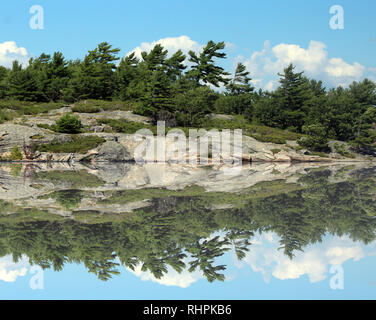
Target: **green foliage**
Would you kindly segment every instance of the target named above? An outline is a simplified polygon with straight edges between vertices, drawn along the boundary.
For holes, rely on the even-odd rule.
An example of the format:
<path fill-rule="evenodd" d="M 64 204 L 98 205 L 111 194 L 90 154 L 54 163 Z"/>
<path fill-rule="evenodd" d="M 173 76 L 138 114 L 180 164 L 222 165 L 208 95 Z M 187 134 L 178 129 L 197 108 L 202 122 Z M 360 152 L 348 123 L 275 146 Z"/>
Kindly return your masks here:
<path fill-rule="evenodd" d="M 48 144 L 37 144 L 37 150 L 41 152 L 62 153 L 79 153 L 83 154 L 105 142 L 105 139 L 95 136 L 72 136 L 71 141 L 62 143 L 57 140 L 55 140 Z"/>
<path fill-rule="evenodd" d="M 347 158 L 355 158 L 356 156 L 347 149 L 345 145 L 336 143 L 335 142 L 334 147 L 335 151 L 339 154 Z"/>
<path fill-rule="evenodd" d="M 139 266 L 160 280 L 171 267 L 178 272 L 200 270 L 208 281 L 223 281 L 226 265 L 218 264 L 220 257 L 232 248 L 239 260 L 244 258 L 251 245 L 253 236 L 267 231 L 275 234 L 278 239 L 282 253 L 291 259 L 300 251 L 325 239 L 328 235 L 345 236 L 355 242 L 372 243 L 376 238 L 375 206 L 374 195 L 376 191 L 375 168 L 368 168 L 347 173 L 342 171 L 343 176 L 338 183 L 333 182 L 331 171 L 326 169 L 309 170 L 297 180 L 297 184 L 287 183 L 283 180 L 260 183 L 248 190 L 238 194 L 202 192 L 198 187 L 180 192 L 163 189 L 114 191 L 112 200 L 120 204 L 137 199 L 150 199 L 150 206 L 129 214 L 112 214 L 93 211 L 79 211 L 66 218 L 40 210 L 18 207 L 8 202 L 0 201 L 0 256 L 12 255 L 16 261 L 26 254 L 31 264 L 39 264 L 45 269 L 62 270 L 68 262 L 82 263 L 88 271 L 104 281 L 119 274 L 120 267 L 134 269 Z M 77 189 L 87 187 L 81 183 L 92 180 L 81 172 L 59 171 L 37 172 L 35 179 L 48 179 L 57 184 L 79 184 L 69 190 L 59 191 L 46 196 L 56 199 L 70 210 L 77 208 L 83 194 Z M 223 210 L 212 210 L 210 205 L 224 199 L 234 208 Z M 212 236 L 220 231 L 222 236 Z"/>
<path fill-rule="evenodd" d="M 376 152 L 376 107 L 374 106 L 368 108 L 360 118 L 359 126 L 354 140 L 352 143 L 355 147 L 358 152 L 362 152 L 368 154 L 372 154 Z"/>
<path fill-rule="evenodd" d="M 76 190 L 80 188 L 90 188 L 102 186 L 105 183 L 95 175 L 91 174 L 84 170 L 70 171 L 71 170 L 63 171 L 56 170 L 52 171 L 44 171 L 35 173 L 34 176 L 35 179 L 46 180 L 50 181 L 55 184 L 65 184 Z"/>
<path fill-rule="evenodd" d="M 299 140 L 298 141 L 299 145 L 303 146 L 311 150 L 320 152 L 324 151 L 328 151 L 328 141 L 325 127 L 319 124 L 312 124 L 314 125 L 303 126 L 303 131 L 307 136 Z"/>
<path fill-rule="evenodd" d="M 250 136 L 262 142 L 270 142 L 280 144 L 286 143 L 286 140 L 297 140 L 304 135 L 284 130 L 265 126 L 257 125 L 253 124 L 249 121 L 243 116 L 235 116 L 233 120 L 211 119 L 206 119 L 203 123 L 203 127 L 206 129 L 219 129 L 217 130 L 229 129 L 233 130 L 238 129 L 242 129 L 243 134 Z"/>
<path fill-rule="evenodd" d="M 52 110 L 54 110 L 62 107 L 62 103 L 55 103 L 51 102 L 47 103 L 38 103 L 21 101 L 11 100 L 0 100 L 0 111 L 6 113 L 4 112 L 8 112 L 11 118 L 10 120 L 18 116 L 26 115 L 30 115 L 45 114 Z"/>
<path fill-rule="evenodd" d="M 246 114 L 250 119 L 252 116 L 252 106 L 253 98 L 251 94 L 240 94 L 238 95 L 221 95 L 216 101 L 214 105 L 215 111 L 219 113 L 230 114 Z"/>
<path fill-rule="evenodd" d="M 220 83 L 227 85 L 229 81 L 227 77 L 229 73 L 224 71 L 223 67 L 216 66 L 213 59 L 216 58 L 222 59 L 226 57 L 225 53 L 219 51 L 225 48 L 224 42 L 215 43 L 214 41 L 209 41 L 205 47 L 198 56 L 194 51 L 189 51 L 189 61 L 193 64 L 191 70 L 188 71 L 187 76 L 195 81 L 198 86 L 202 83 L 207 84 L 211 84 L 218 87 Z"/>
<path fill-rule="evenodd" d="M 52 199 L 53 197 L 56 201 L 58 203 L 64 208 L 67 210 L 71 210 L 79 206 L 83 196 L 82 197 L 82 192 L 83 191 L 70 189 L 71 190 L 61 190 L 54 192 L 50 195 Z"/>
<path fill-rule="evenodd" d="M 176 107 L 175 117 L 177 121 L 178 125 L 189 127 L 187 126 L 201 126 L 206 116 L 214 110 L 214 104 L 217 98 L 217 94 L 215 94 L 209 87 L 203 86 L 193 89 L 191 89 L 183 93 L 178 94 L 174 99 L 174 103 Z"/>
<path fill-rule="evenodd" d="M 12 176 L 16 178 L 18 178 L 21 174 L 22 168 L 22 164 L 14 164 L 13 166 L 12 164 L 11 170 L 11 172 L 10 170 Z"/>
<path fill-rule="evenodd" d="M 22 160 L 23 157 L 20 149 L 19 146 L 13 146 L 10 153 L 10 159 L 13 160 Z"/>
<path fill-rule="evenodd" d="M 154 133 L 156 133 L 156 127 L 150 125 L 146 125 L 142 123 L 129 121 L 125 119 L 113 119 L 103 118 L 97 120 L 98 125 L 99 124 L 106 124 L 110 126 L 115 132 L 123 133 L 132 134 L 141 129 L 149 129 Z"/>
<path fill-rule="evenodd" d="M 66 133 L 73 134 L 78 133 L 81 131 L 82 125 L 80 120 L 78 116 L 76 116 L 71 113 L 67 113 L 56 121 L 56 124 L 55 131 L 61 133 Z"/>
<path fill-rule="evenodd" d="M 325 129 L 327 139 L 335 139 L 352 143 L 354 150 L 365 154 L 374 155 L 375 136 L 371 113 L 376 103 L 376 84 L 368 79 L 358 82 L 354 82 L 347 88 L 339 87 L 326 90 L 321 81 L 307 78 L 302 71 L 297 73 L 293 64 L 288 65 L 280 75 L 279 87 L 272 91 L 255 91 L 251 83 L 251 77 L 244 64 L 238 64 L 232 77 L 217 62 L 226 58 L 224 42 L 209 41 L 200 52 L 189 51 L 188 57 L 180 50 L 169 52 L 161 45 L 157 43 L 150 51 L 141 52 L 141 58 L 132 53 L 123 58 L 116 64 L 120 50 L 105 42 L 100 43 L 94 50 L 90 50 L 83 59 L 67 61 L 61 52 L 56 52 L 51 55 L 43 53 L 38 57 L 31 59 L 25 68 L 16 60 L 10 68 L 0 67 L 0 100 L 0 113 L 0 124 L 18 117 L 43 113 L 59 107 L 58 101 L 75 102 L 73 112 L 94 113 L 111 110 L 129 110 L 152 118 L 154 124 L 159 120 L 167 120 L 167 127 L 184 126 L 199 126 L 207 120 L 205 116 L 212 112 L 242 115 L 254 124 L 302 133 L 310 126 L 319 125 Z M 79 127 L 62 124 L 50 129 L 68 133 L 79 132 Z M 285 139 L 281 137 L 266 138 L 256 135 L 259 140 L 281 142 Z M 310 141 L 314 149 L 319 150 L 323 148 L 320 141 Z M 208 85 L 216 87 L 224 86 L 226 90 L 220 93 L 213 91 Z"/>

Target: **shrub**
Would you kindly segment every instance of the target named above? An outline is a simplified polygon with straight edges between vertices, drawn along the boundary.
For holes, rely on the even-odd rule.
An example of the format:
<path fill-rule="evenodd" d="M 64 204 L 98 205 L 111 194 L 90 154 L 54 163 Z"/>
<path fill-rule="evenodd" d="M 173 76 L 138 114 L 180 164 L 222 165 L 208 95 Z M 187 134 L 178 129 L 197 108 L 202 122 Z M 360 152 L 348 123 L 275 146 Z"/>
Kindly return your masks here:
<path fill-rule="evenodd" d="M 22 154 L 20 148 L 18 146 L 14 146 L 11 150 L 10 159 L 13 160 L 22 160 Z"/>
<path fill-rule="evenodd" d="M 217 99 L 214 105 L 216 112 L 228 114 L 243 114 L 247 113 L 247 115 L 250 119 L 252 116 L 251 104 L 252 102 L 252 95 L 248 94 L 241 94 L 239 95 L 224 95 Z"/>
<path fill-rule="evenodd" d="M 78 116 L 76 116 L 71 113 L 67 113 L 67 114 L 63 116 L 59 119 L 56 122 L 56 126 L 55 131 L 61 133 L 70 133 L 72 134 L 79 133 L 82 127 L 81 121 L 80 121 Z"/>
<path fill-rule="evenodd" d="M 97 113 L 101 111 L 101 108 L 99 106 L 95 106 L 91 105 L 79 104 L 81 105 L 77 105 L 71 108 L 73 112 L 82 113 Z"/>
<path fill-rule="evenodd" d="M 81 137 L 73 136 L 72 141 L 63 143 L 57 141 L 53 141 L 49 144 L 42 144 L 37 146 L 37 150 L 41 152 L 64 153 L 81 153 L 83 154 L 90 150 L 95 148 L 101 144 L 105 142 L 105 139 L 95 136 L 85 136 Z"/>
<path fill-rule="evenodd" d="M 281 153 L 281 149 L 275 148 L 277 149 L 271 149 L 271 151 L 273 154 L 274 155 L 279 153 L 280 151 Z"/>
<path fill-rule="evenodd" d="M 299 145 L 303 146 L 311 150 L 320 152 L 324 152 L 328 151 L 328 141 L 326 132 L 325 127 L 319 124 L 312 124 L 314 125 L 303 126 L 302 131 L 308 135 L 308 136 L 302 139 L 298 140 Z"/>
<path fill-rule="evenodd" d="M 345 157 L 350 158 L 354 158 L 356 157 L 353 153 L 349 152 L 345 146 L 346 145 L 341 145 L 337 143 L 335 143 L 334 146 L 335 151 L 339 154 Z"/>

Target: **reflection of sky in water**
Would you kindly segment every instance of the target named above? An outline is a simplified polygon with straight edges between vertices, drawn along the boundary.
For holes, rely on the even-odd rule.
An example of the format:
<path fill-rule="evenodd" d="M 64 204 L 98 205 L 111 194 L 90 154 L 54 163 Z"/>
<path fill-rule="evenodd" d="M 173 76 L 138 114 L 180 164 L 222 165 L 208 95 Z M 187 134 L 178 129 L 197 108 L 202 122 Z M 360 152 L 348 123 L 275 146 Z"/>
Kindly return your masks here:
<path fill-rule="evenodd" d="M 121 274 L 106 282 L 98 280 L 96 276 L 88 273 L 83 265 L 67 264 L 62 271 L 45 270 L 44 275 L 44 290 L 31 290 L 29 283 L 32 275 L 26 256 L 17 263 L 13 263 L 10 255 L 0 258 L 0 299 L 22 298 L 75 299 L 81 298 L 98 299 L 291 299 L 374 299 L 376 295 L 376 277 L 373 271 L 376 265 L 376 252 L 375 241 L 367 246 L 359 242 L 354 242 L 347 237 L 326 236 L 322 243 L 307 246 L 303 252 L 297 252 L 295 257 L 291 260 L 278 249 L 279 245 L 277 236 L 271 232 L 253 237 L 250 250 L 242 261 L 238 261 L 232 250 L 216 260 L 217 263 L 227 264 L 226 281 L 209 283 L 198 270 L 190 273 L 186 270 L 179 274 L 169 266 L 167 275 L 158 280 L 148 271 L 144 273 L 139 265 L 133 271 L 121 266 Z M 332 265 L 342 265 L 344 272 L 344 290 L 334 290 L 330 288 L 330 280 L 335 274 L 329 273 Z"/>

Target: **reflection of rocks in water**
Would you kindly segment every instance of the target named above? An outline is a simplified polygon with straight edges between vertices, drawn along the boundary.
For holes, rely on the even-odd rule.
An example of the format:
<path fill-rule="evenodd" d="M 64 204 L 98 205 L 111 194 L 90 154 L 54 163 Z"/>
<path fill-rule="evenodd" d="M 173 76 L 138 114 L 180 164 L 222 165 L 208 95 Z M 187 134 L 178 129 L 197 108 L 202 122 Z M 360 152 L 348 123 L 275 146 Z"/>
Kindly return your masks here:
<path fill-rule="evenodd" d="M 179 200 L 177 197 L 169 197 L 165 198 L 157 198 L 153 199 L 151 205 L 148 209 L 148 211 L 153 211 L 157 212 L 166 213 L 174 210 Z"/>
<path fill-rule="evenodd" d="M 39 197 L 10 203 L 0 202 L 2 208 L 0 216 L 0 247 L 3 253 L 29 256 L 30 262 L 60 271 L 69 260 L 81 263 L 102 280 L 108 280 L 124 267 L 133 270 L 139 266 L 159 280 L 172 268 L 178 272 L 199 272 L 209 281 L 224 280 L 223 271 L 227 268 L 218 259 L 230 249 L 234 249 L 237 259 L 250 258 L 255 251 L 255 235 L 267 231 L 275 234 L 277 249 L 292 261 L 298 251 L 304 251 L 307 247 L 324 240 L 327 235 L 347 236 L 354 241 L 369 243 L 376 240 L 376 202 L 371 199 L 376 187 L 374 170 L 362 168 L 328 167 L 311 169 L 307 166 L 279 167 L 278 172 L 270 173 L 271 168 L 260 166 L 245 167 L 240 177 L 222 180 L 222 184 L 235 183 L 236 179 L 245 178 L 245 183 L 237 186 L 243 192 L 209 192 L 198 185 L 218 186 L 223 175 L 214 168 L 198 168 L 152 165 L 140 166 L 132 165 L 110 167 L 76 166 L 74 170 L 58 166 L 54 168 L 42 167 L 34 168 L 41 181 L 52 188 Z M 15 187 L 22 184 L 22 171 L 1 167 L 0 180 Z M 118 188 L 110 187 L 103 176 L 109 170 L 113 172 L 127 168 Z M 180 186 L 187 185 L 188 181 L 197 185 L 181 190 L 162 188 L 142 189 L 156 184 Z M 246 189 L 252 182 L 248 176 L 261 178 L 263 171 L 265 175 L 264 182 L 253 188 Z M 124 188 L 127 179 L 135 179 L 140 175 L 141 186 L 137 190 L 128 188 L 137 181 L 133 180 Z M 59 180 L 70 180 L 71 188 L 59 189 Z M 296 183 L 292 185 L 281 177 L 294 177 Z M 63 214 L 70 211 L 69 217 L 56 216 L 50 213 Z M 7 215 L 8 208 L 14 215 Z"/>
<path fill-rule="evenodd" d="M 116 185 L 117 186 L 120 180 L 123 179 L 126 174 L 131 170 L 131 164 L 127 163 L 96 163 L 94 168 L 97 170 L 97 174 L 99 178 L 100 178 L 107 183 L 111 183 Z"/>

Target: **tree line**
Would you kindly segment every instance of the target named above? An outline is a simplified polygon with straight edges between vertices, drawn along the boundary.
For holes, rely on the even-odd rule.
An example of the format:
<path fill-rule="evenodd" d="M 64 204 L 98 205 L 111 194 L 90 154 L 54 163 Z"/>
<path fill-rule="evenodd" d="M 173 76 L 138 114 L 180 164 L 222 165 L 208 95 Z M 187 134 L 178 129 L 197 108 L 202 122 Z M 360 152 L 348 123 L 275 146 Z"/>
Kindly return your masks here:
<path fill-rule="evenodd" d="M 279 87 L 273 91 L 255 90 L 252 84 L 252 79 L 244 64 L 238 63 L 233 75 L 219 66 L 219 61 L 226 58 L 224 42 L 209 41 L 200 52 L 189 51 L 187 56 L 180 50 L 171 54 L 159 43 L 149 52 L 142 52 L 140 58 L 132 53 L 121 59 L 117 56 L 121 50 L 106 42 L 100 43 L 94 50 L 90 50 L 82 60 L 66 60 L 61 52 L 56 52 L 52 55 L 43 53 L 37 58 L 31 58 L 27 67 L 23 67 L 17 60 L 13 62 L 12 68 L 0 67 L 0 99 L 9 99 L 40 102 L 58 101 L 71 102 L 89 99 L 128 101 L 135 105 L 135 112 L 142 115 L 150 116 L 154 121 L 165 120 L 168 126 L 200 126 L 207 115 L 211 113 L 222 113 L 240 115 L 252 123 L 285 129 L 290 131 L 307 134 L 306 145 L 317 151 L 326 151 L 328 138 L 350 142 L 357 151 L 371 154 L 375 152 L 376 135 L 375 131 L 376 113 L 376 84 L 368 79 L 358 82 L 353 82 L 349 87 L 325 88 L 322 81 L 310 79 L 301 72 L 296 72 L 293 64 L 288 65 L 279 76 Z M 219 87 L 225 88 L 221 91 L 213 89 Z"/>

